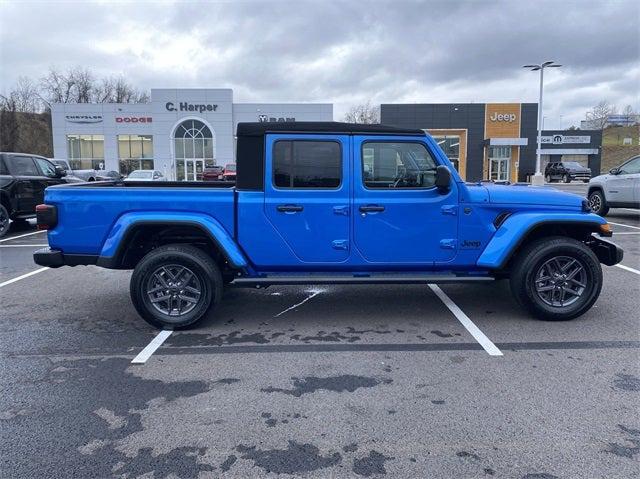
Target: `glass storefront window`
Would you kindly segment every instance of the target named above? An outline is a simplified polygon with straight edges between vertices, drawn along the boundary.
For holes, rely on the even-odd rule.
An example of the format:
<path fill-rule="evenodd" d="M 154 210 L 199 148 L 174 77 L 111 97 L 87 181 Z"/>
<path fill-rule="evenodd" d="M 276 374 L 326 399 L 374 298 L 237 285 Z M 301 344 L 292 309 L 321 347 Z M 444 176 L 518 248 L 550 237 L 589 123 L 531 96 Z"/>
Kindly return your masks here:
<path fill-rule="evenodd" d="M 121 174 L 126 175 L 130 174 L 133 170 L 148 169 L 154 169 L 153 152 L 153 141 L 151 135 L 133 135 L 118 135 L 119 170 Z"/>
<path fill-rule="evenodd" d="M 69 164 L 73 170 L 94 169 L 100 169 L 101 163 L 104 163 L 104 135 L 85 135 L 73 134 L 67 136 L 67 147 Z"/>
<path fill-rule="evenodd" d="M 433 136 L 434 139 L 438 144 L 445 154 L 455 167 L 458 172 L 459 170 L 460 148 L 460 136 L 456 135 L 447 135 L 445 136 Z"/>

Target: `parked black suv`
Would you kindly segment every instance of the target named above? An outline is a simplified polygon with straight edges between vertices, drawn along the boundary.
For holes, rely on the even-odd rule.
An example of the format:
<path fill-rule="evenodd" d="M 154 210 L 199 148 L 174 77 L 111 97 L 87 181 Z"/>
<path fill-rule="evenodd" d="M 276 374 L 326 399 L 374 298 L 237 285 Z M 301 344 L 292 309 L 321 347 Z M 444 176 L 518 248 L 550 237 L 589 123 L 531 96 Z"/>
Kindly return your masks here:
<path fill-rule="evenodd" d="M 565 162 L 551 162 L 546 165 L 545 170 L 545 179 L 548 184 L 556 180 L 560 180 L 567 183 L 575 179 L 583 181 L 584 183 L 588 183 L 591 177 L 591 170 L 576 162 L 569 161 Z"/>
<path fill-rule="evenodd" d="M 44 199 L 44 190 L 49 186 L 66 182 L 63 178 L 66 174 L 62 168 L 55 165 L 46 158 L 35 155 L 16 153 L 0 153 L 0 237 L 4 236 L 9 229 L 9 220 L 19 221 L 34 217 L 36 205 L 43 203 Z"/>

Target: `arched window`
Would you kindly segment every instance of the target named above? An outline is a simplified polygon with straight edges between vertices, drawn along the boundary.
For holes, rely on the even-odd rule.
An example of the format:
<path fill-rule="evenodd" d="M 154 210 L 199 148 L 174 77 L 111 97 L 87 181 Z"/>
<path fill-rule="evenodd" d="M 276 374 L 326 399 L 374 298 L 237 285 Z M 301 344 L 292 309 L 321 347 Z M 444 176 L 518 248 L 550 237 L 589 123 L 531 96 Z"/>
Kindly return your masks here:
<path fill-rule="evenodd" d="M 183 122 L 176 128 L 174 135 L 174 154 L 176 169 L 176 179 L 179 181 L 198 181 L 202 180 L 202 174 L 205 167 L 212 167 L 215 163 L 215 139 L 213 133 L 202 121 L 190 119 Z"/>

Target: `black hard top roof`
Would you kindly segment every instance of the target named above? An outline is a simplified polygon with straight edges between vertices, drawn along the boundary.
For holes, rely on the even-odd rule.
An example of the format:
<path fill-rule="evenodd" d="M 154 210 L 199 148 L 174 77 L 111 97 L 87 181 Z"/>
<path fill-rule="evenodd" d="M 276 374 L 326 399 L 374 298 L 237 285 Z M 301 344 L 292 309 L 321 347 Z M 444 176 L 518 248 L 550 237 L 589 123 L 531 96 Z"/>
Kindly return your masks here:
<path fill-rule="evenodd" d="M 261 136 L 266 133 L 275 132 L 280 133 L 284 132 L 317 133 L 355 134 L 412 135 L 417 135 L 424 136 L 425 132 L 418 129 L 406 129 L 377 124 L 362 124 L 335 122 L 242 122 L 237 124 L 237 136 Z"/>

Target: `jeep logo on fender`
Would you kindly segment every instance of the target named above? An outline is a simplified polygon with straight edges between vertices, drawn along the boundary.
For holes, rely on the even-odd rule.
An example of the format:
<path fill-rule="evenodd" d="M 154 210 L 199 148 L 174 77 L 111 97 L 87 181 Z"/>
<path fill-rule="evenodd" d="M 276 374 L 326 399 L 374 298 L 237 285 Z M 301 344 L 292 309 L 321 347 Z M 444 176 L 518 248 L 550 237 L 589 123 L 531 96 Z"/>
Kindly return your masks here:
<path fill-rule="evenodd" d="M 206 111 L 213 112 L 217 111 L 218 105 L 216 104 L 193 104 L 186 102 L 179 102 L 177 109 L 173 102 L 167 102 L 165 106 L 168 111 L 184 111 L 197 112 L 202 113 Z"/>
<path fill-rule="evenodd" d="M 461 244 L 461 248 L 463 248 L 476 249 L 480 247 L 481 243 L 480 241 L 476 240 L 463 240 Z"/>
<path fill-rule="evenodd" d="M 116 117 L 115 119 L 116 123 L 150 123 L 152 122 L 152 118 L 150 117 Z"/>
<path fill-rule="evenodd" d="M 491 122 L 492 121 L 497 121 L 512 122 L 516 121 L 516 114 L 510 113 L 512 114 L 505 114 L 493 113 L 490 117 Z"/>

